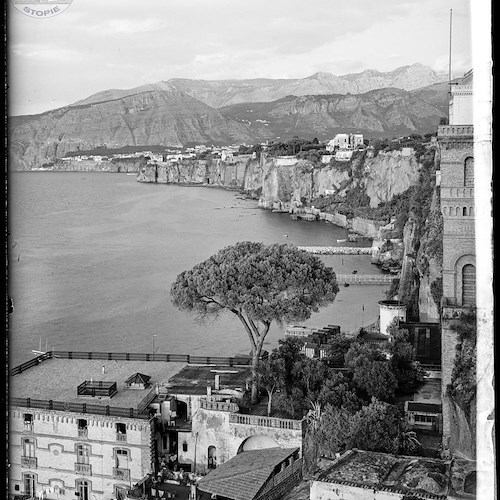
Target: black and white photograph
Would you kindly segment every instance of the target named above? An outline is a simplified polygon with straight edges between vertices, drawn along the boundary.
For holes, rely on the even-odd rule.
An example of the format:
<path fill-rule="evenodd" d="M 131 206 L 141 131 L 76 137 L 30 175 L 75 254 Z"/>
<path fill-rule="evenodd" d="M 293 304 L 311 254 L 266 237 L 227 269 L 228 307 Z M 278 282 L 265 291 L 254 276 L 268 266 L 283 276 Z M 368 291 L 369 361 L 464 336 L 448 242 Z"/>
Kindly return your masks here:
<path fill-rule="evenodd" d="M 144 0 L 6 0 L 6 150 L 5 159 L 6 225 L 6 497 L 10 500 L 491 500 L 496 499 L 495 444 L 492 133 L 492 4 L 484 0 Z"/>

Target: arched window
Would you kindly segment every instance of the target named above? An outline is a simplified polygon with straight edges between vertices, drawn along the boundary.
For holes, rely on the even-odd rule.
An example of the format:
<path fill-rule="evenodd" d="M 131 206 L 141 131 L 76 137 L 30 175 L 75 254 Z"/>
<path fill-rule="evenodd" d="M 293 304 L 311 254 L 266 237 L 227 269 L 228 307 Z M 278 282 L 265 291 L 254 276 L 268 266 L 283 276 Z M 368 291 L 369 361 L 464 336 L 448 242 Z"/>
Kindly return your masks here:
<path fill-rule="evenodd" d="M 466 264 L 462 269 L 462 305 L 475 305 L 476 301 L 476 281 L 475 266 L 471 264 Z"/>
<path fill-rule="evenodd" d="M 462 216 L 467 216 L 467 207 L 463 207 L 462 210 Z"/>
<path fill-rule="evenodd" d="M 455 216 L 459 216 L 460 214 L 460 209 L 461 208 L 457 207 L 455 209 Z"/>
<path fill-rule="evenodd" d="M 464 167 L 464 186 L 473 186 L 474 184 L 474 159 L 473 157 L 469 157 L 465 160 Z"/>
<path fill-rule="evenodd" d="M 210 469 L 214 469 L 217 467 L 216 454 L 216 447 L 214 446 L 209 446 L 208 449 L 208 468 Z"/>

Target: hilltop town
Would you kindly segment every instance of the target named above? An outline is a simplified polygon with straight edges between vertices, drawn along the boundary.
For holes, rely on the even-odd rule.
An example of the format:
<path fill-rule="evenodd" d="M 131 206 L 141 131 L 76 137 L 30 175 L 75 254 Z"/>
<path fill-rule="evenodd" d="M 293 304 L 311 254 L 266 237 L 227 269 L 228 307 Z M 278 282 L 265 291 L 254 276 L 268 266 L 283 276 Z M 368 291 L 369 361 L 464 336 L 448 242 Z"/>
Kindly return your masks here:
<path fill-rule="evenodd" d="M 289 323 L 277 349 L 260 354 L 259 401 L 253 401 L 249 394 L 253 368 L 250 356 L 219 357 L 153 353 L 48 351 L 10 370 L 9 495 L 11 499 L 77 497 L 83 500 L 175 498 L 237 500 L 307 500 L 360 498 L 387 499 L 474 499 L 476 482 L 475 412 L 476 288 L 472 96 L 472 71 L 452 87 L 448 119 L 430 133 L 366 140 L 363 134 L 346 131 L 322 141 L 296 138 L 230 146 L 163 147 L 124 151 L 80 151 L 62 156 L 41 169 L 132 173 L 143 183 L 171 183 L 226 187 L 259 201 L 260 207 L 311 220 L 326 220 L 351 230 L 345 249 L 364 235 L 373 240 L 369 251 L 374 261 L 385 268 L 391 287 L 387 297 L 379 302 L 379 320 L 347 337 L 339 324 L 311 327 Z M 355 277 L 344 277 L 341 284 L 357 286 Z M 303 253 L 322 251 L 304 247 Z"/>

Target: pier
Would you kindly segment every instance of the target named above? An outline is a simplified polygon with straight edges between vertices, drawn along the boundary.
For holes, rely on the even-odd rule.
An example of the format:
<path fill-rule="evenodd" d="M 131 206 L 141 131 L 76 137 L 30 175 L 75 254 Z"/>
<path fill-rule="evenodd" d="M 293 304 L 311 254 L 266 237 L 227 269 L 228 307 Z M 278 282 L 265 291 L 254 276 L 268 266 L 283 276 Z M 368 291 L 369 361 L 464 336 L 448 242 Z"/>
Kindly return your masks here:
<path fill-rule="evenodd" d="M 358 274 L 336 274 L 338 284 L 361 285 L 370 285 L 391 284 L 394 279 L 399 277 L 399 275 L 377 274 L 378 275 Z"/>
<path fill-rule="evenodd" d="M 372 247 L 336 247 L 314 246 L 299 246 L 298 249 L 302 251 L 315 254 L 330 255 L 372 255 Z"/>

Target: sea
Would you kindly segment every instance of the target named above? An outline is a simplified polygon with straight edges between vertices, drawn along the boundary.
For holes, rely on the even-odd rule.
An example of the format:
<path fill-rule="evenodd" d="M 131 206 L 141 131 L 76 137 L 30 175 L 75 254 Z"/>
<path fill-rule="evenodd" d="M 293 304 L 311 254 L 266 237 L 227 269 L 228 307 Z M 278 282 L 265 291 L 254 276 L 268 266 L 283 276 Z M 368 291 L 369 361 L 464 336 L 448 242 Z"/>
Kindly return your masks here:
<path fill-rule="evenodd" d="M 347 237 L 347 230 L 326 222 L 293 220 L 289 214 L 272 212 L 258 208 L 257 201 L 246 199 L 239 193 L 217 188 L 137 183 L 135 176 L 124 174 L 72 172 L 12 172 L 8 178 L 8 291 L 15 308 L 8 316 L 8 345 L 10 367 L 33 358 L 32 349 L 114 352 L 148 352 L 227 356 L 249 353 L 250 346 L 240 321 L 229 313 L 206 323 L 200 323 L 192 314 L 178 310 L 170 302 L 170 287 L 179 273 L 206 259 L 222 248 L 240 241 L 253 241 L 299 245 L 346 246 L 336 241 Z M 313 314 L 304 324 L 320 327 L 336 323 L 351 336 L 360 326 L 372 323 L 378 316 L 378 301 L 385 298 L 386 285 L 349 286 L 341 288 L 334 303 Z M 369 256 L 345 255 L 319 257 L 339 274 L 358 273 L 376 274 L 381 271 L 371 263 Z M 273 324 L 265 342 L 265 349 L 272 350 L 284 335 L 284 325 Z"/>

